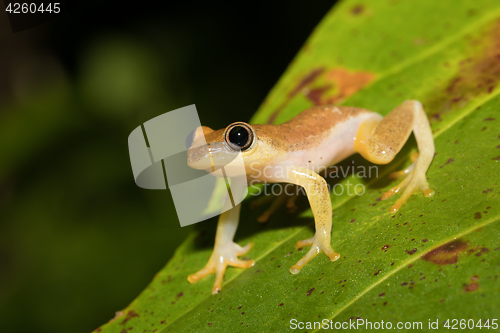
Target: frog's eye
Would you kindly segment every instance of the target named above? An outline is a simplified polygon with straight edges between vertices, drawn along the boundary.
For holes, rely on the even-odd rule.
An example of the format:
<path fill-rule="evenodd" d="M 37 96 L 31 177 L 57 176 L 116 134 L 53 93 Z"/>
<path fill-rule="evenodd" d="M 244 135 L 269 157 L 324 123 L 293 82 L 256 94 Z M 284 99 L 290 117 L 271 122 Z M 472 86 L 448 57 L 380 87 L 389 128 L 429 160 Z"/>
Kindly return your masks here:
<path fill-rule="evenodd" d="M 225 141 L 232 149 L 244 151 L 251 147 L 254 140 L 255 136 L 253 129 L 247 124 L 242 122 L 238 122 L 230 125 L 226 130 L 224 136 Z"/>

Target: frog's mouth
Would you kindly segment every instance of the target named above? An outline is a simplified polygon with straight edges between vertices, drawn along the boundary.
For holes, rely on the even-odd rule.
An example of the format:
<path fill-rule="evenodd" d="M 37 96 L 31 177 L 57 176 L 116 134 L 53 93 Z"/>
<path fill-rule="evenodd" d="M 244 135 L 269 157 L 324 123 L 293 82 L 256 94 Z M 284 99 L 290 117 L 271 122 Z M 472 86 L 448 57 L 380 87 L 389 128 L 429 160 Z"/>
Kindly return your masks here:
<path fill-rule="evenodd" d="M 207 145 L 208 147 L 208 152 L 210 160 L 211 166 L 212 173 L 213 172 L 215 172 L 215 168 L 212 154 L 209 142 Z"/>
<path fill-rule="evenodd" d="M 222 168 L 229 167 L 230 169 L 239 167 L 239 169 L 244 168 L 243 163 L 241 166 L 232 164 L 233 160 L 238 157 L 239 153 L 233 150 L 224 142 L 212 142 L 187 149 L 187 163 L 189 167 L 199 170 L 204 170 L 207 172 L 212 173 Z"/>

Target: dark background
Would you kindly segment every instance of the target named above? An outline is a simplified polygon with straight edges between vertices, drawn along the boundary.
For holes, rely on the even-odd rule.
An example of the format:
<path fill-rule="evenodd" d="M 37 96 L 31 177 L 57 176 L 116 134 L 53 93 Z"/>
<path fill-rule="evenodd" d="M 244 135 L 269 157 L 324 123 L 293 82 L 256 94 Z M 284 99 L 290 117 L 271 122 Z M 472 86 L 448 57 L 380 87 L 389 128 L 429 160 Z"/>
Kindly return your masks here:
<path fill-rule="evenodd" d="M 5 12 L 0 13 L 0 321 L 3 332 L 89 332 L 109 320 L 136 297 L 166 263 L 190 229 L 180 227 L 169 192 L 145 190 L 135 187 L 129 160 L 127 142 L 128 134 L 141 123 L 163 113 L 195 103 L 203 125 L 219 129 L 234 121 L 248 121 L 312 31 L 336 1 L 277 1 L 269 3 L 248 2 L 223 4 L 205 1 L 185 2 L 165 2 L 98 1 L 91 3 L 79 3 L 65 14 L 37 27 L 13 33 Z"/>

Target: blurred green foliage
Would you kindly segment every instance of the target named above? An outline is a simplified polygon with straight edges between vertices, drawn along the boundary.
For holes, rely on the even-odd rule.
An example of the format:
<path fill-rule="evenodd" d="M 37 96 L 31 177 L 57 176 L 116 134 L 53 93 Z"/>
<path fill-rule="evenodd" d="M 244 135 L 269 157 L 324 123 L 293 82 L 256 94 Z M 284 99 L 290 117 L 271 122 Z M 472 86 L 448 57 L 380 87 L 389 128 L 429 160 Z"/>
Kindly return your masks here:
<path fill-rule="evenodd" d="M 169 191 L 148 191 L 135 186 L 128 157 L 127 136 L 136 126 L 157 115 L 196 102 L 203 125 L 219 128 L 234 120 L 248 120 L 317 23 L 331 6 L 331 2 L 321 1 L 305 13 L 300 3 L 266 5 L 266 11 L 257 5 L 251 8 L 217 5 L 201 2 L 186 4 L 144 4 L 138 9 L 122 2 L 102 1 L 98 7 L 87 4 L 48 24 L 13 34 L 5 17 L 0 18 L 0 317 L 4 332 L 88 332 L 114 317 L 114 312 L 127 306 L 168 260 L 189 229 L 179 226 Z"/>

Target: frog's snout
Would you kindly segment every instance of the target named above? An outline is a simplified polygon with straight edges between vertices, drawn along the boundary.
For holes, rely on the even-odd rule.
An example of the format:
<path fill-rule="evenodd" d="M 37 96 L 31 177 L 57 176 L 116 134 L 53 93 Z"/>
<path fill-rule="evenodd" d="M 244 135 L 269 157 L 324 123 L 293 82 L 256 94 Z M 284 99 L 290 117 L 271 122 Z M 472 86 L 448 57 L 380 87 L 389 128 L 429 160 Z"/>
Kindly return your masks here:
<path fill-rule="evenodd" d="M 208 146 L 207 144 L 195 147 L 191 147 L 191 148 L 187 150 L 187 162 L 188 166 L 194 169 L 201 170 L 212 169 L 212 165 Z"/>
<path fill-rule="evenodd" d="M 189 146 L 187 152 L 187 163 L 189 167 L 199 170 L 203 170 L 212 169 L 213 167 L 209 150 L 209 146 L 207 145 L 206 136 L 213 132 L 211 128 L 204 126 L 200 126 L 187 137 L 191 137 L 186 140 L 187 145 L 189 140 Z"/>

